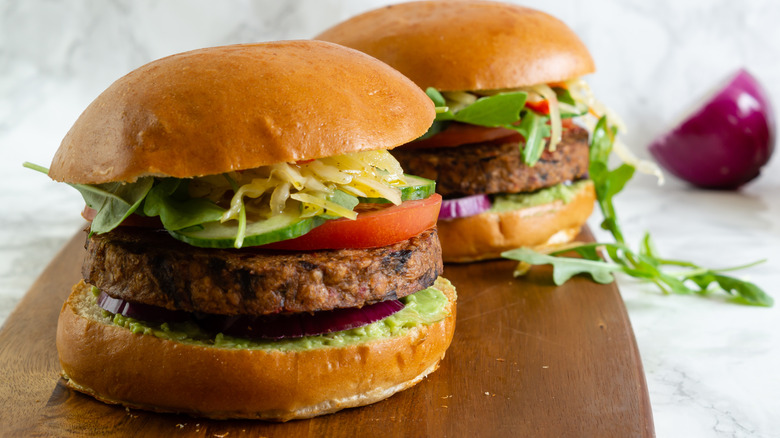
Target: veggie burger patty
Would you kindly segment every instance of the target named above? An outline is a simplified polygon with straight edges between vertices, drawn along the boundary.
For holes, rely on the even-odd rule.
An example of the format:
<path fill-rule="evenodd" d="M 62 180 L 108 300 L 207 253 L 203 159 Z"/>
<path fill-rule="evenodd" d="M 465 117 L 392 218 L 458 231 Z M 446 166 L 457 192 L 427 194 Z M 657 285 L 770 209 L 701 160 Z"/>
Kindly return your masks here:
<path fill-rule="evenodd" d="M 396 299 L 431 286 L 443 269 L 440 247 L 435 229 L 430 229 L 409 239 L 384 247 L 364 249 L 351 248 L 302 252 L 270 251 L 252 247 L 239 250 L 220 250 L 192 247 L 155 230 L 124 227 L 87 239 L 87 253 L 82 270 L 85 280 L 115 298 L 176 310 L 229 315 L 262 315 L 283 312 L 308 312 L 358 306 L 388 299 Z"/>

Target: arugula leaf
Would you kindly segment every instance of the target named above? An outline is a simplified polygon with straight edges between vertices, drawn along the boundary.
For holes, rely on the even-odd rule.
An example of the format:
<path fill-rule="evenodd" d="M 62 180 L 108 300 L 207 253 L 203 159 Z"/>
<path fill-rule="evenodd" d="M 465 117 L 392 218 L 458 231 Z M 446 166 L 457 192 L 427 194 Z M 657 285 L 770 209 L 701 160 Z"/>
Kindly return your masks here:
<path fill-rule="evenodd" d="M 553 280 L 556 285 L 562 285 L 572 277 L 578 274 L 589 274 L 596 282 L 604 284 L 614 282 L 613 272 L 625 270 L 621 265 L 583 259 L 553 256 L 542 254 L 527 248 L 520 248 L 514 250 L 506 251 L 501 254 L 502 257 L 527 263 L 534 265 L 544 265 L 549 264 L 553 266 Z"/>
<path fill-rule="evenodd" d="M 689 278 L 700 287 L 701 293 L 705 293 L 709 290 L 709 286 L 714 283 L 722 290 L 730 294 L 736 296 L 732 300 L 742 304 L 764 306 L 773 306 L 773 299 L 755 284 L 710 271 Z"/>
<path fill-rule="evenodd" d="M 473 103 L 454 114 L 454 120 L 459 122 L 488 127 L 499 127 L 513 124 L 520 119 L 520 113 L 524 108 L 527 96 L 526 92 L 508 92 L 480 98 Z"/>
<path fill-rule="evenodd" d="M 67 183 L 78 190 L 89 207 L 97 211 L 91 225 L 91 231 L 99 234 L 107 232 L 113 229 L 139 208 L 154 182 L 154 177 L 143 177 L 132 183 L 125 183 L 115 182 L 100 184 L 79 184 Z M 48 175 L 48 169 L 42 166 L 26 162 L 22 166 Z"/>
<path fill-rule="evenodd" d="M 96 185 L 112 195 L 108 196 L 101 196 L 89 190 L 85 190 L 82 185 L 71 185 L 79 190 L 89 206 L 97 211 L 90 227 L 91 232 L 100 234 L 110 231 L 118 226 L 139 207 L 154 183 L 154 177 L 143 177 L 132 183 L 120 183 L 116 182 Z"/>
<path fill-rule="evenodd" d="M 715 270 L 703 268 L 691 262 L 662 258 L 648 233 L 643 236 L 637 251 L 633 251 L 626 243 L 618 221 L 612 199 L 623 190 L 627 182 L 634 176 L 634 166 L 623 164 L 614 169 L 609 169 L 608 162 L 617 130 L 609 125 L 606 117 L 602 117 L 597 123 L 592 136 L 590 154 L 589 177 L 594 183 L 598 204 L 604 218 L 601 226 L 612 234 L 615 243 L 568 244 L 545 255 L 526 248 L 503 252 L 502 257 L 521 261 L 521 266 L 516 272 L 516 276 L 528 271 L 525 264 L 537 265 L 548 264 L 553 265 L 553 279 L 558 286 L 576 274 L 589 274 L 596 282 L 612 282 L 614 272 L 621 272 L 639 279 L 652 282 L 665 293 L 708 295 L 712 292 L 719 291 L 732 295 L 733 303 L 771 307 L 775 301 L 755 284 L 722 274 L 722 272 L 744 268 L 755 264 Z M 664 268 L 670 266 L 684 269 L 679 272 L 667 272 Z M 564 257 L 566 252 L 573 252 L 582 258 Z M 602 250 L 607 254 L 603 259 L 598 250 Z"/>
<path fill-rule="evenodd" d="M 169 230 L 178 230 L 212 221 L 218 221 L 226 210 L 207 199 L 197 198 L 190 198 L 187 193 L 188 181 L 175 178 L 166 178 L 159 181 L 147 194 L 143 207 L 143 213 L 148 216 L 159 216 L 165 228 Z"/>
<path fill-rule="evenodd" d="M 543 153 L 545 145 L 545 138 L 550 135 L 550 129 L 546 122 L 546 118 L 538 115 L 532 111 L 525 111 L 519 127 L 509 126 L 522 134 L 526 141 L 522 152 L 524 163 L 531 167 L 535 165 Z"/>
<path fill-rule="evenodd" d="M 577 104 L 573 97 L 571 95 L 567 88 L 559 87 L 552 87 L 553 91 L 554 91 L 559 102 L 565 103 L 572 106 L 576 106 Z"/>
<path fill-rule="evenodd" d="M 453 121 L 487 127 L 502 127 L 517 131 L 526 139 L 522 154 L 526 164 L 532 166 L 537 162 L 543 151 L 546 144 L 545 140 L 550 134 L 550 128 L 547 121 L 550 117 L 540 115 L 525 108 L 528 93 L 522 91 L 501 93 L 480 98 L 470 105 L 454 113 L 449 108 L 443 95 L 434 88 L 427 88 L 426 93 L 438 108 L 436 118 L 430 129 L 420 139 L 428 138 L 445 129 L 449 123 Z"/>
<path fill-rule="evenodd" d="M 608 127 L 606 118 L 602 116 L 594 129 L 590 152 L 589 177 L 594 183 L 597 201 L 603 214 L 602 228 L 611 232 L 618 243 L 626 243 L 617 221 L 617 217 L 613 203 L 613 198 L 624 188 L 626 183 L 632 178 L 635 170 L 633 166 L 624 163 L 614 170 L 609 170 L 608 161 L 611 154 L 616 128 Z"/>

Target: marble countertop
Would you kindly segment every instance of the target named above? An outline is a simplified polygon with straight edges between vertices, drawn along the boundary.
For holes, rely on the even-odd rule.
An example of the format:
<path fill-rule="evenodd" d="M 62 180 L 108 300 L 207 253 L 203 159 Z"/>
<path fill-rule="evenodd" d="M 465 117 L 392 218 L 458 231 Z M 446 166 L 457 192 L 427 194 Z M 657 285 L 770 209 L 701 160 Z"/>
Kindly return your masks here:
<path fill-rule="evenodd" d="M 24 160 L 48 165 L 62 137 L 84 107 L 114 79 L 152 59 L 193 48 L 240 42 L 311 37 L 331 24 L 389 1 L 261 1 L 191 2 L 175 1 L 57 2 L 0 0 L 0 204 L 6 207 L 0 215 L 0 325 L 56 253 L 81 226 L 81 197 L 72 189 L 21 167 Z M 615 201 L 626 238 L 636 245 L 645 231 L 651 232 L 662 254 L 711 267 L 741 264 L 764 258 L 767 262 L 736 274 L 761 286 L 779 302 L 774 308 L 739 307 L 718 297 L 664 296 L 651 286 L 620 276 L 618 283 L 634 329 L 644 366 L 658 436 L 715 437 L 780 437 L 780 382 L 776 372 L 780 366 L 780 158 L 774 157 L 758 180 L 735 192 L 701 191 L 674 179 L 659 187 L 652 177 L 637 176 Z M 754 0 L 742 3 L 700 0 L 647 2 L 610 0 L 545 2 L 537 0 L 522 3 L 550 12 L 567 22 L 583 39 L 593 54 L 600 71 L 587 78 L 600 98 L 623 116 L 630 129 L 624 140 L 642 157 L 648 142 L 714 84 L 739 67 L 746 67 L 764 83 L 777 107 L 780 103 L 780 31 L 775 24 L 780 14 L 780 2 Z M 598 227 L 598 213 L 589 222 L 599 239 L 610 240 Z"/>

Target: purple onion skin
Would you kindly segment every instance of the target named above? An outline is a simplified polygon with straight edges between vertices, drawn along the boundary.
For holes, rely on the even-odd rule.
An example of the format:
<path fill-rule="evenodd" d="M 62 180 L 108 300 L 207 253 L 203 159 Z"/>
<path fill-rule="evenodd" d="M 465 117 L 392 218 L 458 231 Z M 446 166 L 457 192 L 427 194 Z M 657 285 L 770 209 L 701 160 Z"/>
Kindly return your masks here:
<path fill-rule="evenodd" d="M 681 124 L 649 145 L 649 152 L 663 168 L 677 177 L 699 187 L 713 189 L 736 189 L 759 176 L 761 168 L 768 162 L 774 150 L 776 129 L 773 109 L 766 93 L 756 79 L 745 70 L 741 68 L 727 83 Z"/>
<path fill-rule="evenodd" d="M 439 215 L 439 219 L 451 219 L 472 216 L 483 212 L 487 210 L 491 207 L 491 203 L 488 197 L 483 194 L 479 194 L 460 198 L 443 200 Z"/>

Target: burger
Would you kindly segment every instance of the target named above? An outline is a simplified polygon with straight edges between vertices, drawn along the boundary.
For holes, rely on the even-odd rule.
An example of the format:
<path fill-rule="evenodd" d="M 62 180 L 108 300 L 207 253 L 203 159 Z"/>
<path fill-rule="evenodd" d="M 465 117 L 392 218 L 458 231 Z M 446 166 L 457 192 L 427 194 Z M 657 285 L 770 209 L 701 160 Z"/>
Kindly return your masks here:
<path fill-rule="evenodd" d="M 387 150 L 423 135 L 434 120 L 434 104 L 416 85 L 390 67 L 362 53 L 330 43 L 313 41 L 287 41 L 200 49 L 171 56 L 144 65 L 116 81 L 86 108 L 62 141 L 47 174 L 80 190 L 87 204 L 83 214 L 89 221 L 82 275 L 62 308 L 57 327 L 57 347 L 66 385 L 104 402 L 153 411 L 183 413 L 212 418 L 252 418 L 282 421 L 309 417 L 376 402 L 414 385 L 438 367 L 453 336 L 456 305 L 455 289 L 439 274 L 442 270 L 441 250 L 435 224 L 441 200 L 432 181 L 405 174 Z"/>
<path fill-rule="evenodd" d="M 408 172 L 437 181 L 437 192 L 444 198 L 438 227 L 445 262 L 466 262 L 499 257 L 503 251 L 519 247 L 541 249 L 573 240 L 592 212 L 595 198 L 593 183 L 588 180 L 589 138 L 595 124 L 592 115 L 605 111 L 595 100 L 581 77 L 594 71 L 594 63 L 585 45 L 564 23 L 545 13 L 516 5 L 484 1 L 421 1 L 388 6 L 358 15 L 321 33 L 315 39 L 333 42 L 360 50 L 393 66 L 423 88 L 437 105 L 437 119 L 426 134 L 392 152 Z"/>

